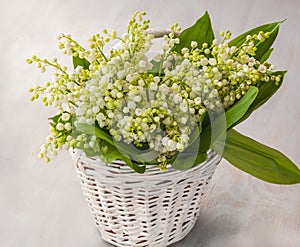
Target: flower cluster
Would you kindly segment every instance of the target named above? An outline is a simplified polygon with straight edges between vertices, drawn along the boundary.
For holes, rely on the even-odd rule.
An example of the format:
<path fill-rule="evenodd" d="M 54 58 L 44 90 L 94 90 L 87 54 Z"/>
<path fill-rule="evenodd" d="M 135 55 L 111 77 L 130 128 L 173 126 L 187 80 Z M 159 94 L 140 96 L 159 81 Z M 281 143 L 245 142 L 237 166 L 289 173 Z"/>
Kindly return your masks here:
<path fill-rule="evenodd" d="M 57 107 L 58 113 L 51 121 L 50 135 L 40 154 L 48 160 L 48 150 L 55 154 L 62 145 L 66 148 L 70 146 L 97 152 L 101 151 L 105 145 L 97 136 L 74 131 L 78 124 L 85 124 L 103 129 L 112 136 L 114 141 L 132 144 L 138 148 L 147 147 L 159 153 L 158 162 L 162 168 L 169 157 L 185 150 L 189 144 L 191 132 L 201 124 L 201 120 L 207 112 L 216 116 L 227 110 L 246 94 L 251 85 L 256 85 L 270 81 L 280 81 L 280 76 L 273 75 L 274 66 L 267 62 L 261 62 L 255 58 L 256 46 L 257 42 L 263 42 L 269 37 L 270 33 L 259 32 L 259 34 L 247 36 L 245 42 L 239 47 L 229 46 L 230 31 L 221 33 L 222 41 L 216 39 L 209 43 L 199 44 L 193 41 L 179 52 L 173 48 L 181 42 L 177 35 L 180 29 L 176 23 L 171 27 L 170 32 L 163 37 L 162 50 L 157 52 L 153 59 L 148 58 L 154 36 L 148 32 L 149 21 L 143 19 L 144 13 L 136 12 L 128 25 L 128 30 L 123 36 L 118 36 L 116 32 L 109 33 L 103 29 L 103 35 L 97 34 L 90 38 L 88 51 L 68 35 L 60 35 L 59 40 L 59 46 L 65 54 L 71 55 L 76 68 L 70 73 L 54 59 L 53 61 L 39 59 L 35 56 L 28 60 L 29 64 L 35 61 L 43 73 L 48 65 L 56 69 L 55 77 L 53 82 L 47 82 L 44 87 L 37 86 L 29 90 L 34 93 L 32 100 L 37 99 L 40 95 L 46 106 L 51 105 Z M 118 39 L 119 44 L 109 51 L 105 51 L 105 44 Z"/>

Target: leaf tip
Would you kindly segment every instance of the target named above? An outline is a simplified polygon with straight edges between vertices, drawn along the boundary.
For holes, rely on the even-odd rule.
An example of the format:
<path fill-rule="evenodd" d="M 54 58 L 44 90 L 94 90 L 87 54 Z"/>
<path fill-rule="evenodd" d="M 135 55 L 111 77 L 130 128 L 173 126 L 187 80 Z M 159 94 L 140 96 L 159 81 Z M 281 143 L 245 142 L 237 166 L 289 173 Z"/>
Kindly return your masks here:
<path fill-rule="evenodd" d="M 286 17 L 285 19 L 284 19 L 278 22 L 280 23 L 280 24 L 288 20 L 287 19 Z"/>

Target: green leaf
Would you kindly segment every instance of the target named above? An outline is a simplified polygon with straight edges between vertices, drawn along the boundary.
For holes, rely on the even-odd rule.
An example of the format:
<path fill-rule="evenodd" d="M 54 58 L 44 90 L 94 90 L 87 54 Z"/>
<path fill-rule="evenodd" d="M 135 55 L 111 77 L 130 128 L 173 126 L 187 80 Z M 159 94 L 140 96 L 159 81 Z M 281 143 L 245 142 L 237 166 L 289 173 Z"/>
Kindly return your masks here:
<path fill-rule="evenodd" d="M 81 124 L 77 124 L 76 129 L 77 130 L 85 134 L 86 134 L 90 135 L 95 136 L 108 143 L 113 146 L 115 146 L 113 140 L 111 136 L 101 129 L 95 126 L 96 125 L 91 125 L 80 123 Z"/>
<path fill-rule="evenodd" d="M 145 150 L 141 150 L 137 148 L 132 144 L 128 144 L 121 142 L 119 142 L 115 141 L 114 143 L 117 149 L 121 152 L 131 157 L 131 160 L 136 161 L 142 163 L 153 163 L 153 162 L 157 163 L 157 161 L 155 161 L 159 154 L 158 152 L 151 149 Z"/>
<path fill-rule="evenodd" d="M 140 166 L 136 163 L 132 161 L 128 155 L 121 153 L 120 152 L 116 147 L 113 141 L 111 136 L 96 126 L 94 126 L 86 124 L 78 124 L 76 130 L 89 135 L 93 135 L 99 138 L 103 141 L 104 141 L 104 145 L 107 146 L 108 150 L 105 154 L 102 154 L 102 157 L 98 155 L 97 155 L 93 152 L 86 150 L 84 150 L 88 156 L 93 156 L 102 158 L 107 164 L 114 160 L 122 160 L 132 169 L 136 172 L 140 173 L 144 173 L 145 171 L 145 166 Z"/>
<path fill-rule="evenodd" d="M 123 158 L 124 160 L 124 157 L 121 157 L 121 155 L 118 150 L 117 151 L 114 147 L 112 148 L 104 155 L 103 156 L 105 160 L 105 163 L 108 164 L 112 162 L 112 161 L 119 160 L 123 160 L 124 162 Z"/>
<path fill-rule="evenodd" d="M 284 155 L 278 151 L 262 144 L 239 133 L 233 129 L 230 129 L 227 133 L 227 138 L 223 152 L 220 153 L 220 149 L 224 144 L 217 141 L 212 148 L 233 165 L 247 173 L 267 182 L 278 184 L 293 184 L 300 183 L 300 170 L 293 162 Z"/>
<path fill-rule="evenodd" d="M 198 153 L 202 153 L 206 152 L 210 149 L 211 143 L 211 121 L 210 117 L 208 113 L 206 113 L 205 117 L 202 122 L 202 130 L 199 139 L 199 146 Z"/>
<path fill-rule="evenodd" d="M 226 120 L 226 129 L 228 129 L 234 124 L 237 122 L 244 116 L 251 105 L 255 100 L 257 96 L 259 91 L 257 87 L 251 86 L 250 86 L 246 94 L 228 110 L 225 112 Z"/>
<path fill-rule="evenodd" d="M 210 149 L 211 145 L 211 127 L 208 127 L 205 131 L 201 133 L 200 138 L 200 143 L 198 152 L 201 153 L 207 152 Z"/>
<path fill-rule="evenodd" d="M 179 36 L 180 43 L 179 44 L 175 44 L 172 50 L 181 53 L 181 50 L 185 47 L 190 49 L 191 47 L 191 42 L 193 41 L 197 41 L 198 45 L 198 46 L 201 50 L 203 42 L 204 43 L 208 43 L 208 45 L 210 45 L 214 39 L 214 35 L 212 27 L 210 18 L 208 12 L 204 12 L 206 13 L 200 18 L 197 21 L 194 25 L 184 30 Z"/>
<path fill-rule="evenodd" d="M 145 172 L 146 168 L 146 166 L 145 165 L 141 166 L 136 163 L 135 162 L 130 160 L 129 158 L 125 159 L 123 157 L 123 159 L 127 164 L 130 167 L 136 172 L 142 174 Z"/>
<path fill-rule="evenodd" d="M 117 150 L 115 150 L 109 154 L 111 161 L 114 160 L 122 160 L 132 169 L 136 172 L 139 173 L 144 173 L 146 168 L 143 164 L 143 166 L 139 166 L 138 164 L 134 162 L 127 156 L 122 154 Z"/>
<path fill-rule="evenodd" d="M 72 58 L 73 62 L 73 66 L 75 70 L 78 66 L 81 66 L 83 69 L 88 70 L 90 65 L 90 62 L 84 58 L 75 57 L 73 56 Z"/>
<path fill-rule="evenodd" d="M 197 156 L 195 161 L 194 162 L 193 167 L 198 165 L 207 160 L 208 156 L 206 152 L 202 153 L 199 153 Z"/>
<path fill-rule="evenodd" d="M 206 150 L 202 152 L 199 152 L 200 144 L 200 134 L 202 131 L 202 123 L 208 116 L 207 112 L 201 116 L 199 123 L 199 126 L 191 133 L 189 143 L 187 147 L 183 152 L 179 152 L 174 159 L 170 162 L 173 168 L 179 170 L 186 170 L 196 165 L 201 163 L 207 159 L 207 155 Z"/>
<path fill-rule="evenodd" d="M 273 48 L 269 48 L 269 50 L 265 52 L 265 54 L 261 57 L 260 62 L 261 63 L 263 63 L 268 60 L 272 53 L 274 49 Z"/>
<path fill-rule="evenodd" d="M 223 113 L 217 118 L 211 122 L 209 126 L 201 133 L 200 138 L 200 144 L 198 152 L 200 153 L 208 151 L 211 146 L 216 139 L 221 138 L 225 138 L 224 133 L 230 128 L 244 116 L 248 110 L 251 105 L 254 101 L 258 94 L 258 87 L 250 86 L 246 94 L 228 110 L 225 113 L 225 118 Z"/>
<path fill-rule="evenodd" d="M 278 72 L 274 72 L 273 75 L 281 75 L 281 79 L 276 85 L 275 81 L 273 81 L 265 82 L 260 85 L 259 86 L 259 91 L 257 96 L 252 104 L 249 108 L 246 113 L 239 121 L 234 124 L 234 126 L 240 123 L 249 117 L 252 113 L 252 112 L 258 108 L 270 99 L 276 92 L 280 87 L 284 78 L 284 76 L 287 71 L 276 71 Z"/>
<path fill-rule="evenodd" d="M 125 162 L 131 169 L 138 173 L 144 173 L 146 168 L 145 166 L 140 166 L 136 163 L 131 160 L 128 156 L 122 154 L 113 146 L 109 146 L 109 152 L 108 152 L 104 155 L 103 156 L 105 160 L 106 165 L 107 164 L 115 160 L 121 160 Z"/>
<path fill-rule="evenodd" d="M 122 154 L 122 157 L 129 157 L 126 159 L 131 159 L 131 166 L 134 166 L 134 162 L 133 164 L 132 161 L 143 162 L 141 163 L 147 162 L 151 163 L 151 161 L 152 161 L 158 157 L 158 153 L 155 151 L 151 150 L 149 151 L 139 150 L 132 145 L 128 145 L 124 143 L 115 141 L 113 140 L 112 136 L 111 136 L 103 130 L 97 126 L 80 123 L 81 124 L 77 124 L 76 130 L 89 135 L 95 136 L 99 138 L 104 141 L 111 146 L 114 147 L 114 150 L 118 150 L 119 154 L 123 153 Z M 109 157 L 109 155 L 105 154 L 105 157 Z M 120 154 L 119 157 L 121 157 Z"/>
<path fill-rule="evenodd" d="M 184 151 L 184 152 L 179 154 L 174 160 L 171 164 L 174 169 L 181 170 L 186 170 L 191 168 L 203 162 L 207 159 L 207 154 L 206 152 L 202 153 L 191 153 Z"/>
<path fill-rule="evenodd" d="M 255 53 L 255 58 L 258 60 L 262 60 L 262 57 L 267 53 L 274 42 L 278 34 L 279 30 L 280 22 L 271 32 L 270 36 L 264 41 L 263 42 L 259 42 L 256 46 L 257 47 L 257 51 Z"/>
<path fill-rule="evenodd" d="M 192 145 L 199 137 L 202 131 L 202 124 L 205 118 L 209 117 L 208 116 L 207 112 L 203 113 L 205 114 L 202 114 L 199 120 L 199 124 L 198 125 L 192 132 L 189 137 L 189 142 L 188 146 Z"/>
<path fill-rule="evenodd" d="M 265 32 L 263 33 L 270 32 L 270 36 L 263 42 L 257 42 L 256 45 L 256 49 L 257 47 L 255 58 L 259 61 L 269 49 L 272 45 L 277 36 L 279 30 L 280 24 L 284 21 L 278 21 L 280 22 L 276 22 L 263 25 L 259 26 L 248 31 L 240 35 L 232 40 L 227 44 L 230 46 L 234 46 L 239 47 L 246 41 L 246 37 L 249 35 L 253 35 L 257 34 L 261 31 Z"/>

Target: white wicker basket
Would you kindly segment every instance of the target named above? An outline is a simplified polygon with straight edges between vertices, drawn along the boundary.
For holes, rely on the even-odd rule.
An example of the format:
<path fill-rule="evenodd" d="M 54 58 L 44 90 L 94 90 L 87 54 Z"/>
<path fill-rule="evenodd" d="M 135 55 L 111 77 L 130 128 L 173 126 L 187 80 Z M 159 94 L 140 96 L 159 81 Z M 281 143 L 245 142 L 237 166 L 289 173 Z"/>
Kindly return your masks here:
<path fill-rule="evenodd" d="M 162 172 L 157 168 L 148 168 L 144 174 L 139 174 L 132 171 L 124 162 L 118 161 L 113 162 L 106 166 L 101 160 L 89 158 L 81 151 L 77 150 L 71 150 L 71 154 L 75 160 L 77 170 L 85 196 L 87 200 L 92 214 L 103 239 L 108 242 L 116 246 L 139 247 L 153 246 L 162 247 L 167 246 L 184 238 L 193 227 L 199 215 L 200 203 L 209 182 L 221 158 L 215 153 L 210 151 L 207 161 L 186 171 L 181 171 L 168 167 L 167 172 Z"/>

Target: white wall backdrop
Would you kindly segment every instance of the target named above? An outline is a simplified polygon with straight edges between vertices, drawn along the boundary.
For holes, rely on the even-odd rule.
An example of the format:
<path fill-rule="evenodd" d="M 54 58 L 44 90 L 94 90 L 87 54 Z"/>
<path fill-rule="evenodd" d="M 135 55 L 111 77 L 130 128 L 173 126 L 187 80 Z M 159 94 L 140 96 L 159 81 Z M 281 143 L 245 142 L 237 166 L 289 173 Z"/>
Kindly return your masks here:
<path fill-rule="evenodd" d="M 300 11 L 300 1 L 294 0 L 243 0 L 211 1 L 199 0 L 161 0 L 93 0 L 79 1 L 11 0 L 2 2 L 0 10 L 1 51 L 0 56 L 0 196 L 0 247 L 69 247 L 89 247 L 110 246 L 101 240 L 92 221 L 83 198 L 72 161 L 67 153 L 62 153 L 48 165 L 37 159 L 36 155 L 48 131 L 47 121 L 50 111 L 45 111 L 41 103 L 32 104 L 27 89 L 37 83 L 51 79 L 25 63 L 26 58 L 34 54 L 47 58 L 60 56 L 60 52 L 57 48 L 56 36 L 62 33 L 70 33 L 84 43 L 87 37 L 105 28 L 114 29 L 121 33 L 126 28 L 126 24 L 134 11 L 145 10 L 151 20 L 151 27 L 167 27 L 177 21 L 183 28 L 190 26 L 208 9 L 216 32 L 230 29 L 234 36 L 257 25 L 287 18 L 280 31 L 271 60 L 279 69 L 288 69 L 284 84 L 279 92 L 270 101 L 239 127 L 242 132 L 282 151 L 300 166 L 300 133 L 299 129 L 300 117 L 300 83 L 299 79 L 300 35 L 299 29 Z M 263 246 L 288 246 L 295 247 L 300 245 L 300 186 L 275 186 L 257 180 L 245 174 L 223 161 L 218 168 L 212 182 L 211 190 L 196 227 L 187 238 L 173 247 L 203 247 L 236 246 L 242 247 Z"/>

